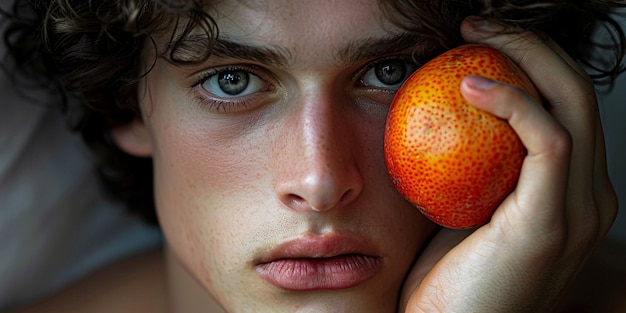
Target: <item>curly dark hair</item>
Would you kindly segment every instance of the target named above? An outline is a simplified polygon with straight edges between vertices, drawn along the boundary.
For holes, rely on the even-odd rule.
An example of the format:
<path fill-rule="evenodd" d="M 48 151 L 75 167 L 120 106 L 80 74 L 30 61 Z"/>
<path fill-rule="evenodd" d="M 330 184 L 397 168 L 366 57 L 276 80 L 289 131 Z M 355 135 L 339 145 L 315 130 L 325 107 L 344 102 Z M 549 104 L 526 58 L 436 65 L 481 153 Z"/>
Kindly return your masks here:
<path fill-rule="evenodd" d="M 66 95 L 77 98 L 82 105 L 79 120 L 73 124 L 73 131 L 80 132 L 86 143 L 99 158 L 99 173 L 106 188 L 111 194 L 125 202 L 131 210 L 153 223 L 157 223 L 153 199 L 153 180 L 151 159 L 131 156 L 120 150 L 113 142 L 110 135 L 110 128 L 128 123 L 140 115 L 136 96 L 138 82 L 147 73 L 141 72 L 140 52 L 145 44 L 154 44 L 153 36 L 170 35 L 168 47 L 157 47 L 159 52 L 171 62 L 180 63 L 201 62 L 209 56 L 213 40 L 218 37 L 218 29 L 213 19 L 205 12 L 206 4 L 201 0 L 106 0 L 94 1 L 72 0 L 16 0 L 11 10 L 1 12 L 9 21 L 4 37 L 14 69 L 58 92 L 63 109 L 67 109 Z M 555 0 L 551 1 L 507 0 L 380 0 L 381 7 L 390 20 L 410 32 L 433 39 L 438 45 L 433 54 L 463 44 L 458 28 L 465 17 L 472 15 L 512 26 L 516 29 L 535 31 L 545 34 L 553 39 L 578 62 L 586 66 L 597 83 L 610 84 L 624 69 L 623 59 L 626 51 L 624 32 L 613 14 L 615 10 L 626 5 L 622 0 Z M 194 58 L 176 52 L 188 50 L 188 35 L 199 29 L 206 33 L 207 42 L 200 46 L 194 41 Z M 608 36 L 609 42 L 601 43 L 594 41 L 599 30 Z M 204 51 L 196 51 L 201 46 Z"/>

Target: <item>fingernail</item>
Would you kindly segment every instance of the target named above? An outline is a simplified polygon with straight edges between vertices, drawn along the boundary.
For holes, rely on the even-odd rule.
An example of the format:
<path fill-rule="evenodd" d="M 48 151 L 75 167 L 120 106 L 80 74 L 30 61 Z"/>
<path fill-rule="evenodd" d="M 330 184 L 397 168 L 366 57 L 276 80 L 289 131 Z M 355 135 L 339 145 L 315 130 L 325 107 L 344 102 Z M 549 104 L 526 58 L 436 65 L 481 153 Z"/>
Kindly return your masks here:
<path fill-rule="evenodd" d="M 486 90 L 492 87 L 497 84 L 497 82 L 493 80 L 489 79 L 479 76 L 465 76 L 464 81 L 469 87 L 480 90 Z"/>
<path fill-rule="evenodd" d="M 492 22 L 483 18 L 477 16 L 473 16 L 468 18 L 474 29 L 485 32 L 498 32 L 503 30 L 504 26 L 500 24 Z"/>

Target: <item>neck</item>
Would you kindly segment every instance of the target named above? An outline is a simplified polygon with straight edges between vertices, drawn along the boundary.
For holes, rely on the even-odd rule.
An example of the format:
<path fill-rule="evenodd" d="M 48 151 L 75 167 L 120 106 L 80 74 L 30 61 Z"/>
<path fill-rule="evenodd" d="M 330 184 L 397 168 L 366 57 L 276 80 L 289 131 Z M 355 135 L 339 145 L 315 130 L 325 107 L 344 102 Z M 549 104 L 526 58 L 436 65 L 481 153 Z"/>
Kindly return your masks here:
<path fill-rule="evenodd" d="M 168 306 L 168 312 L 185 313 L 226 313 L 217 302 L 199 283 L 180 262 L 171 250 L 166 246 L 165 250 L 166 270 Z"/>

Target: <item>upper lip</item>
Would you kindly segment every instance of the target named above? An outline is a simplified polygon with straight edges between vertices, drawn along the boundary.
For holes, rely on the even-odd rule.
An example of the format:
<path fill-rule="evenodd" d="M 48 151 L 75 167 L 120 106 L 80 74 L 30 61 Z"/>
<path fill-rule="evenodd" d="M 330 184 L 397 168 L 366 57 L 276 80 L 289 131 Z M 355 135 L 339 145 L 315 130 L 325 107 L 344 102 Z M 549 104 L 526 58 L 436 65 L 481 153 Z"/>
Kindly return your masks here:
<path fill-rule="evenodd" d="M 257 260 L 256 264 L 263 264 L 278 260 L 286 259 L 307 258 L 329 258 L 343 255 L 356 254 L 379 258 L 379 253 L 375 247 L 364 238 L 350 235 L 334 233 L 319 235 L 307 234 L 292 240 L 286 241 L 271 249 L 269 252 L 265 253 Z"/>

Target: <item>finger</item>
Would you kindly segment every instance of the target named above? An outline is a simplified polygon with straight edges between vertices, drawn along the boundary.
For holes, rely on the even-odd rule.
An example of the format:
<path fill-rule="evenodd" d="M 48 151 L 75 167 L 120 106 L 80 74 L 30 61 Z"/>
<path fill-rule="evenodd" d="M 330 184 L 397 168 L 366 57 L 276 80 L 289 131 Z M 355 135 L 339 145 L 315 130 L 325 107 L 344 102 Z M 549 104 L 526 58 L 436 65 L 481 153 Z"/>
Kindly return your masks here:
<path fill-rule="evenodd" d="M 562 60 L 566 62 L 580 77 L 582 79 L 586 81 L 588 85 L 592 85 L 593 83 L 592 79 L 580 64 L 579 64 L 573 59 L 553 40 L 544 34 L 538 34 L 539 38 L 541 38 L 543 43 L 547 45 L 562 58 Z"/>
<path fill-rule="evenodd" d="M 478 108 L 489 112 L 501 118 L 506 119 L 519 136 L 528 151 L 522 167 L 517 188 L 506 201 L 512 202 L 515 209 L 498 210 L 496 214 L 507 214 L 503 220 L 509 223 L 508 227 L 517 228 L 532 225 L 532 229 L 549 226 L 554 229 L 560 229 L 556 223 L 563 220 L 563 213 L 569 166 L 569 159 L 571 148 L 571 140 L 567 131 L 558 123 L 532 98 L 520 89 L 483 78 L 470 76 L 463 78 L 460 90 L 467 101 Z M 521 229 L 520 234 L 529 232 Z M 492 221 L 497 221 L 495 215 Z"/>
<path fill-rule="evenodd" d="M 572 234 L 578 238 L 586 236 L 590 234 L 573 228 L 586 221 L 587 225 L 594 225 L 597 216 L 602 208 L 598 207 L 594 201 L 597 196 L 593 194 L 595 181 L 606 179 L 598 168 L 606 167 L 605 160 L 596 158 L 602 154 L 603 145 L 596 143 L 597 124 L 599 116 L 594 88 L 589 77 L 580 66 L 549 38 L 529 32 L 497 32 L 503 30 L 503 26 L 491 23 L 480 22 L 475 19 L 468 19 L 461 28 L 466 40 L 486 44 L 499 49 L 510 57 L 522 67 L 548 102 L 550 107 L 550 112 L 570 133 L 574 143 L 569 184 L 569 207 L 577 208 L 568 212 L 568 218 L 572 223 Z"/>
<path fill-rule="evenodd" d="M 511 57 L 529 76 L 541 93 L 549 103 L 552 115 L 570 131 L 577 144 L 577 149 L 583 151 L 593 151 L 595 136 L 595 122 L 598 114 L 594 89 L 589 77 L 580 66 L 569 57 L 553 41 L 530 32 L 515 32 L 493 33 L 499 30 L 503 30 L 503 26 L 491 23 L 487 23 L 474 19 L 467 19 L 461 27 L 466 40 L 489 45 L 495 47 Z M 577 153 L 576 157 L 581 159 L 573 163 L 573 167 L 580 170 L 585 169 L 584 177 L 591 178 L 592 170 L 593 153 Z"/>

